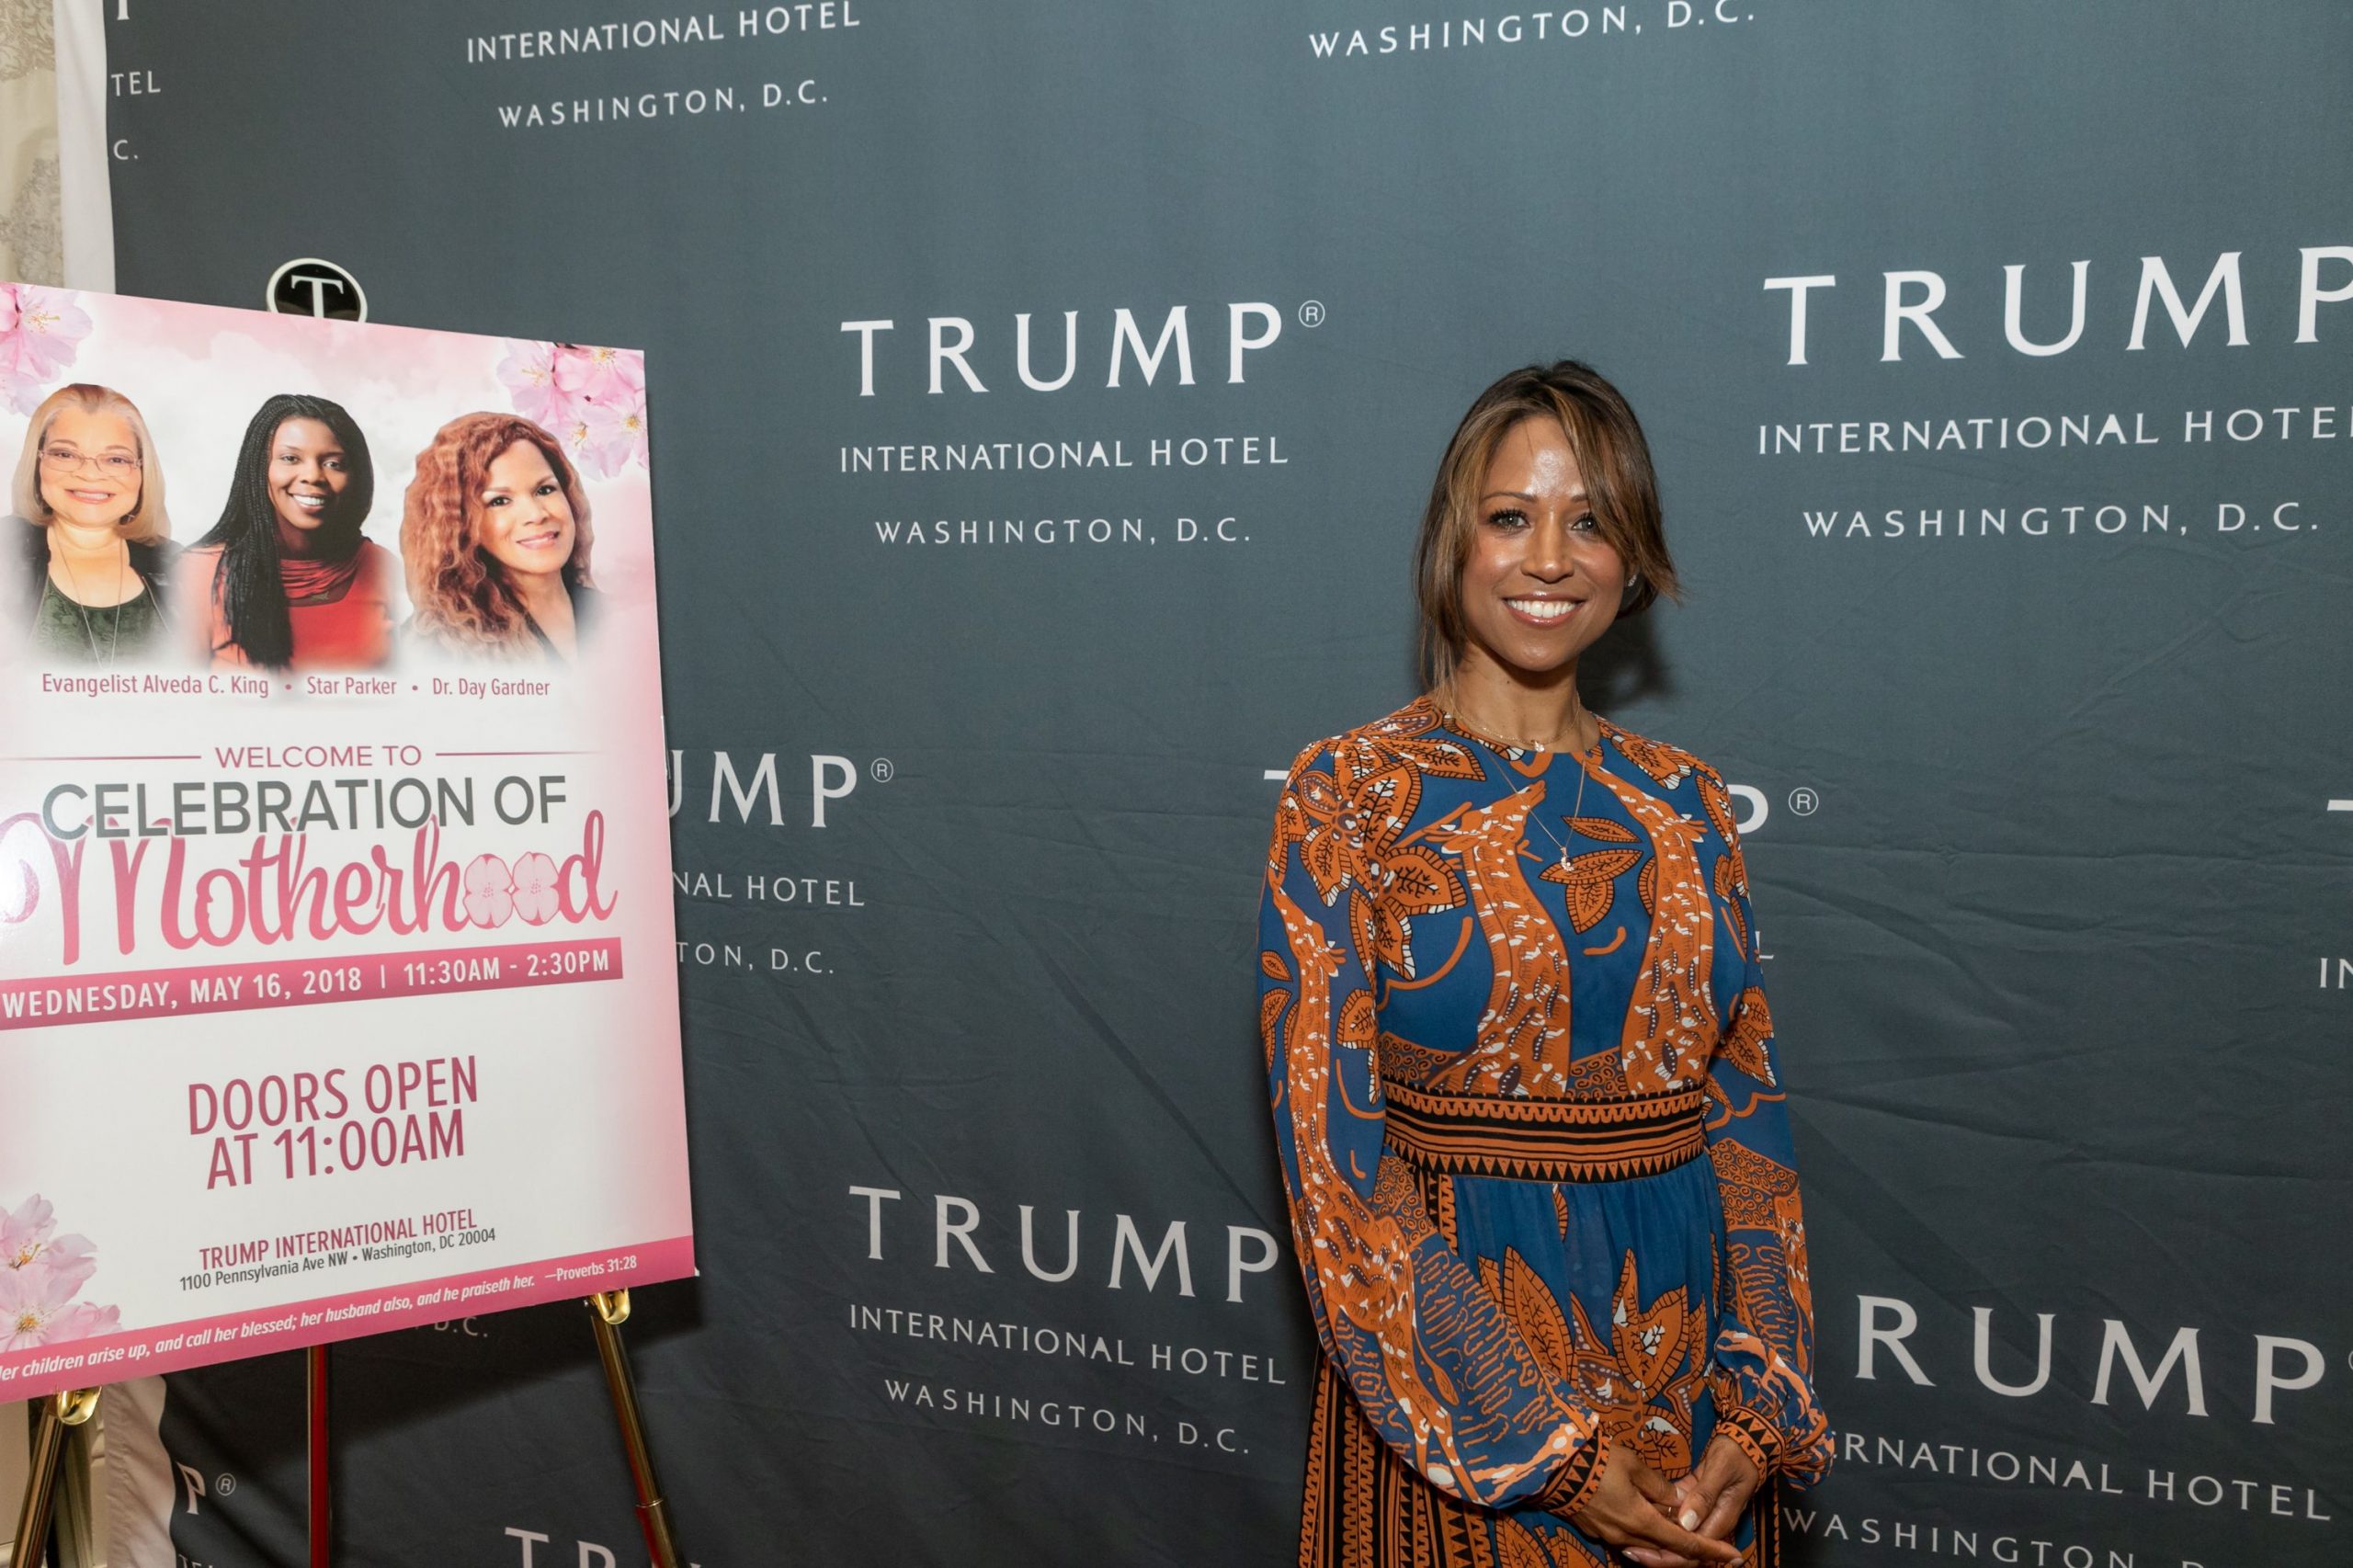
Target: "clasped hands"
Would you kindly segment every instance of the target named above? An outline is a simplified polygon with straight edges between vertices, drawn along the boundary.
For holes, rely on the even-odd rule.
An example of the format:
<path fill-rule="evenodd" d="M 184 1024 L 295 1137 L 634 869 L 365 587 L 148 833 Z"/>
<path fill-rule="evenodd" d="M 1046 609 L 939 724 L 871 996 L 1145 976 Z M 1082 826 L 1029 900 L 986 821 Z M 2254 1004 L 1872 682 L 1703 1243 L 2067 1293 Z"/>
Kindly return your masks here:
<path fill-rule="evenodd" d="M 1710 1442 L 1698 1466 L 1686 1477 L 1672 1483 L 1624 1445 L 1613 1441 L 1606 1451 L 1600 1484 L 1572 1522 L 1640 1568 L 1699 1568 L 1702 1564 L 1739 1562 L 1745 1555 L 1730 1542 L 1731 1535 L 1762 1479 L 1752 1460 L 1735 1444 L 1719 1437 Z"/>

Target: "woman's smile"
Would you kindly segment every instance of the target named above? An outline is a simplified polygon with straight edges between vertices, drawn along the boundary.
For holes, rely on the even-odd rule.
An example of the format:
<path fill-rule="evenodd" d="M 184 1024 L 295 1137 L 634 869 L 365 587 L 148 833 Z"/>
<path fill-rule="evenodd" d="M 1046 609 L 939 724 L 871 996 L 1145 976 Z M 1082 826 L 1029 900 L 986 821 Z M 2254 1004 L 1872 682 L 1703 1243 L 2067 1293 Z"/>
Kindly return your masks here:
<path fill-rule="evenodd" d="M 1503 602 L 1515 617 L 1532 627 L 1548 628 L 1563 623 L 1583 607 L 1584 599 L 1549 596 L 1519 596 L 1507 598 Z"/>

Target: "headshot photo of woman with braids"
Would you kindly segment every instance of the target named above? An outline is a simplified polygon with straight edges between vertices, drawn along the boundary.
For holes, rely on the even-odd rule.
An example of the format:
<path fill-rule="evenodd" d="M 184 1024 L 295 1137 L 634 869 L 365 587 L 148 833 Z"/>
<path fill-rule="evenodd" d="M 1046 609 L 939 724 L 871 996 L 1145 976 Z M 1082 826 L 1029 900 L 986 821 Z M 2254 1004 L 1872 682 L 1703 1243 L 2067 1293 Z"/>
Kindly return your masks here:
<path fill-rule="evenodd" d="M 463 657 L 526 663 L 572 664 L 593 627 L 598 600 L 589 569 L 592 538 L 588 505 L 575 470 L 553 435 L 527 418 L 506 414 L 475 413 L 446 423 L 419 459 L 404 501 L 401 550 L 415 614 L 407 631 L 416 643 Z"/>
<path fill-rule="evenodd" d="M 351 670 L 381 666 L 390 658 L 399 572 L 392 553 L 361 536 L 375 488 L 366 437 L 341 404 L 312 395 L 280 394 L 267 399 L 247 425 L 219 523 L 188 551 L 177 572 L 183 624 L 193 629 L 199 656 L 214 667 Z"/>

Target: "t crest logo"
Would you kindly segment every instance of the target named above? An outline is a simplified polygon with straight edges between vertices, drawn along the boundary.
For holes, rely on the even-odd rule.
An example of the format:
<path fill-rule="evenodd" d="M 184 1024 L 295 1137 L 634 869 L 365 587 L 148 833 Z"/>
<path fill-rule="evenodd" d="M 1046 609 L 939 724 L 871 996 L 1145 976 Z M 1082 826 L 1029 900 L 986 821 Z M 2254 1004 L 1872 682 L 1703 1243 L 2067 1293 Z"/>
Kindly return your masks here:
<path fill-rule="evenodd" d="M 304 257 L 284 263 L 272 274 L 266 290 L 266 307 L 274 312 L 355 322 L 367 320 L 367 297 L 355 277 L 338 265 L 317 258 Z"/>

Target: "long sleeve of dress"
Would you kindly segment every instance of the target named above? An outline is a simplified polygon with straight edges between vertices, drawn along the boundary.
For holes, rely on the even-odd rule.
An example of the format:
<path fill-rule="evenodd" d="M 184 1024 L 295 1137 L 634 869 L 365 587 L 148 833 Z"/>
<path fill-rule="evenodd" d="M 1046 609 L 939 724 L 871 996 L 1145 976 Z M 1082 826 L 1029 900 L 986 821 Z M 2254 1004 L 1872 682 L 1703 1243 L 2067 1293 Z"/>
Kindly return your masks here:
<path fill-rule="evenodd" d="M 1270 852 L 1261 911 L 1261 1028 L 1297 1253 L 1323 1348 L 1374 1428 L 1426 1480 L 1447 1494 L 1493 1509 L 1529 1505 L 1568 1517 L 1583 1507 L 1599 1478 L 1602 1442 L 1596 1413 L 1574 1403 L 1543 1371 L 1475 1273 L 1431 1223 L 1414 1170 L 1384 1149 L 1384 1101 L 1375 1062 L 1379 1032 L 1370 975 L 1371 899 L 1382 872 L 1368 860 L 1355 802 L 1336 802 L 1331 752 L 1311 749 L 1290 769 Z"/>
<path fill-rule="evenodd" d="M 1711 812 L 1730 846 L 1718 864 L 1714 881 L 1730 923 L 1730 950 L 1741 962 L 1740 984 L 1711 1072 L 1711 1108 L 1705 1129 L 1726 1220 L 1725 1268 L 1731 1286 L 1731 1313 L 1715 1338 L 1716 1397 L 1721 1429 L 1747 1453 L 1764 1476 L 1778 1473 L 1801 1487 L 1818 1482 L 1830 1464 L 1834 1444 L 1813 1387 L 1813 1317 L 1803 1221 L 1789 1119 L 1738 835 L 1721 779 L 1703 772 L 1700 783 Z"/>

